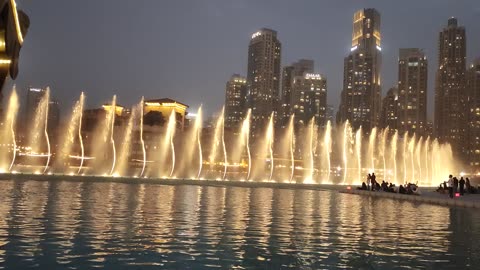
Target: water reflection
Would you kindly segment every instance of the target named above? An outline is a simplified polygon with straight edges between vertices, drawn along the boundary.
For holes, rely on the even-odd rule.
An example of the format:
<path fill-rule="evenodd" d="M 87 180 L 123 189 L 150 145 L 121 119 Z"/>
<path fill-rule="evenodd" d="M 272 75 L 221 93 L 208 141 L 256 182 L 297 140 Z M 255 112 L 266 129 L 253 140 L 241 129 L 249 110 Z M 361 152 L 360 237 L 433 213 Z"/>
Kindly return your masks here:
<path fill-rule="evenodd" d="M 212 268 L 233 269 L 287 269 L 348 268 L 352 269 L 389 268 L 435 269 L 450 268 L 473 268 L 479 265 L 480 214 L 470 209 L 452 208 L 392 200 L 355 196 L 326 191 L 318 191 L 227 187 L 169 186 L 142 184 L 99 183 L 79 182 L 0 181 L 0 268 L 79 269 L 93 268 L 126 269 L 208 269 Z"/>

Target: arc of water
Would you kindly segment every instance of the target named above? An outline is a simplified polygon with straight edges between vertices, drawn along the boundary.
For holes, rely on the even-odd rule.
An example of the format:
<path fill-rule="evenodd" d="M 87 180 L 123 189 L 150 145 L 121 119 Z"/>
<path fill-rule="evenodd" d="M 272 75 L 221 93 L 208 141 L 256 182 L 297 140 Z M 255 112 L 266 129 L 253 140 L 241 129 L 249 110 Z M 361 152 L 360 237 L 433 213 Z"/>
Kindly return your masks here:
<path fill-rule="evenodd" d="M 314 116 L 311 120 L 310 127 L 309 141 L 310 157 L 310 172 L 309 181 L 313 181 L 314 167 L 314 145 L 313 147 L 314 139 L 314 130 L 315 122 L 315 118 Z"/>
<path fill-rule="evenodd" d="M 274 132 L 273 127 L 273 120 L 274 114 L 273 111 L 270 117 L 269 126 L 267 130 L 268 130 L 268 139 L 269 137 L 268 143 L 270 158 L 270 174 L 269 181 L 271 181 L 273 177 L 274 168 L 273 149 Z"/>
<path fill-rule="evenodd" d="M 81 159 L 79 168 L 77 172 L 77 176 L 81 171 L 83 167 L 85 155 L 83 141 L 82 135 L 81 133 L 82 129 L 83 109 L 84 105 L 84 101 L 85 97 L 83 91 L 80 96 L 80 107 L 79 105 L 80 113 L 78 123 L 78 137 L 81 149 Z"/>
<path fill-rule="evenodd" d="M 140 139 L 142 150 L 143 160 L 142 169 L 140 173 L 140 177 L 141 177 L 145 174 L 144 173 L 146 166 L 146 153 L 145 144 L 143 136 L 143 125 L 144 107 L 144 97 L 142 96 L 140 104 Z"/>
<path fill-rule="evenodd" d="M 47 145 L 47 159 L 43 172 L 44 174 L 48 168 L 50 162 L 51 154 L 51 149 L 50 142 L 48 134 L 48 122 L 49 104 L 49 100 L 50 90 L 48 86 L 45 95 L 47 95 L 46 98 L 45 116 L 44 131 L 45 136 Z"/>
<path fill-rule="evenodd" d="M 112 175 L 115 168 L 116 162 L 116 150 L 114 138 L 114 125 L 116 113 L 116 95 L 114 95 L 113 98 L 112 102 L 111 117 L 110 136 L 110 140 L 112 147 L 113 155 L 112 166 L 109 175 Z"/>

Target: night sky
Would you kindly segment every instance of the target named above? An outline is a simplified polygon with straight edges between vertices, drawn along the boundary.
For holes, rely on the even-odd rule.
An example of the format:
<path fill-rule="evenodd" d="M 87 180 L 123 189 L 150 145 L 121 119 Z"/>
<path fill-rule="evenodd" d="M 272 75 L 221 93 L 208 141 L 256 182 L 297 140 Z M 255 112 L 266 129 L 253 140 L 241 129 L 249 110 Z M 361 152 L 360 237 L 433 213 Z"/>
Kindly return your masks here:
<path fill-rule="evenodd" d="M 316 72 L 324 74 L 328 81 L 328 102 L 338 108 L 343 76 L 343 59 L 349 52 L 351 43 L 352 17 L 355 11 L 362 8 L 376 8 L 381 14 L 381 27 L 383 55 L 382 82 L 383 94 L 396 83 L 398 69 L 397 65 L 398 49 L 402 47 L 416 47 L 425 48 L 429 62 L 429 116 L 432 117 L 435 70 L 437 66 L 437 53 L 438 33 L 447 23 L 448 17 L 455 16 L 467 31 L 467 64 L 480 55 L 480 0 L 380 1 L 333 1 L 273 0 L 265 1 L 189 0 L 88 0 L 76 1 L 54 0 L 17 0 L 18 7 L 26 12 L 30 18 L 31 23 L 20 57 L 20 72 L 15 84 L 24 97 L 28 86 L 50 86 L 54 97 L 59 99 L 63 110 L 69 109 L 82 91 L 86 91 L 88 107 L 94 107 L 110 100 L 113 93 L 118 95 L 119 104 L 129 106 L 139 101 L 142 94 L 147 98 L 169 97 L 190 105 L 192 113 L 202 102 L 208 114 L 217 112 L 224 103 L 225 83 L 234 72 L 246 75 L 248 45 L 251 34 L 261 27 L 275 29 L 282 44 L 282 67 L 300 58 L 314 59 Z"/>

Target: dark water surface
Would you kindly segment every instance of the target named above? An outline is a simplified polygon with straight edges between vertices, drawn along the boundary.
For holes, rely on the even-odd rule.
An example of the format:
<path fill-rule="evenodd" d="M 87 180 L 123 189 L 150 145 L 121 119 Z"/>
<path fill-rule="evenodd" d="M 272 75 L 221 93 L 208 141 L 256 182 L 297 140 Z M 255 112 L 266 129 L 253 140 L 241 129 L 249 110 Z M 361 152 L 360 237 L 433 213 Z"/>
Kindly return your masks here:
<path fill-rule="evenodd" d="M 145 184 L 98 183 L 56 181 L 0 181 L 0 269 L 89 269 L 93 268 L 118 269 L 372 269 L 480 269 L 480 212 L 475 209 L 454 208 L 377 198 L 371 198 L 326 191 L 289 190 L 258 188 L 179 186 L 168 186 Z"/>

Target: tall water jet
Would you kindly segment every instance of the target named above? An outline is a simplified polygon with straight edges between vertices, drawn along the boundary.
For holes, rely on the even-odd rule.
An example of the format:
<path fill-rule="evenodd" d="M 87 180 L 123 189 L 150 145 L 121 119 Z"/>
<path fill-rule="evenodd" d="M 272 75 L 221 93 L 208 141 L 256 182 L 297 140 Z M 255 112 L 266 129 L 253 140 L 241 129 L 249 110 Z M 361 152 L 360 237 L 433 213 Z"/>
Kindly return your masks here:
<path fill-rule="evenodd" d="M 367 162 L 370 162 L 370 170 L 371 172 L 375 172 L 375 157 L 376 149 L 375 149 L 377 133 L 377 129 L 375 126 L 371 131 L 371 132 L 369 136 L 368 155 L 369 161 Z"/>
<path fill-rule="evenodd" d="M 295 149 L 295 140 L 294 121 L 294 115 L 293 113 L 290 117 L 288 128 L 287 132 L 288 132 L 289 149 L 290 157 L 290 163 L 291 169 L 290 173 L 289 182 L 292 182 L 293 180 L 295 169 L 295 159 L 294 155 Z"/>
<path fill-rule="evenodd" d="M 408 143 L 408 131 L 404 133 L 403 140 L 402 148 L 403 168 L 403 182 L 404 184 L 407 183 L 407 161 Z"/>
<path fill-rule="evenodd" d="M 246 118 L 245 119 L 242 125 L 242 136 L 246 137 L 245 138 L 245 142 L 247 150 L 248 160 L 248 168 L 246 181 L 250 180 L 251 171 L 252 163 L 250 147 L 249 141 L 250 139 L 250 125 L 251 113 L 251 109 L 248 109 Z"/>
<path fill-rule="evenodd" d="M 357 159 L 358 173 L 358 177 L 357 181 L 362 182 L 362 162 L 361 158 L 362 154 L 362 130 L 361 126 L 360 126 L 355 135 L 355 146 Z"/>
<path fill-rule="evenodd" d="M 422 174 L 422 167 L 421 160 L 422 156 L 421 153 L 422 149 L 423 137 L 421 136 L 416 144 L 415 151 L 416 163 L 418 170 L 418 175 L 417 177 L 419 182 L 424 182 L 424 177 Z"/>
<path fill-rule="evenodd" d="M 195 121 L 195 125 L 194 127 L 197 139 L 197 146 L 198 152 L 199 166 L 197 175 L 197 179 L 199 179 L 202 171 L 203 161 L 203 155 L 201 141 L 202 121 L 202 107 L 200 106 L 197 113 L 197 117 Z"/>
<path fill-rule="evenodd" d="M 398 180 L 397 167 L 397 150 L 398 134 L 398 130 L 395 130 L 394 134 L 391 141 L 391 154 L 393 163 L 394 173 L 393 171 L 394 179 L 394 183 L 398 185 L 399 184 Z"/>
<path fill-rule="evenodd" d="M 114 128 L 116 112 L 116 95 L 114 95 L 112 100 L 111 109 L 109 113 L 109 119 L 108 123 L 110 127 L 109 135 L 110 137 L 110 141 L 112 148 L 112 165 L 110 170 L 109 175 L 112 175 L 116 164 L 116 150 L 114 138 Z"/>
<path fill-rule="evenodd" d="M 44 174 L 48 168 L 50 162 L 51 156 L 51 149 L 49 137 L 48 132 L 48 123 L 49 105 L 50 93 L 50 89 L 51 88 L 47 87 L 45 95 L 46 103 L 45 107 L 44 126 L 44 133 L 47 145 L 47 159 L 43 172 Z"/>
<path fill-rule="evenodd" d="M 220 143 L 221 144 L 223 149 L 223 126 L 224 119 L 223 121 L 224 115 L 225 107 L 223 107 L 221 113 L 216 122 L 215 127 L 213 141 L 211 145 L 211 149 L 209 157 L 210 168 L 212 171 L 216 171 L 216 161 L 220 147 Z M 224 160 L 225 162 L 225 157 Z"/>
<path fill-rule="evenodd" d="M 383 173 L 385 180 L 387 180 L 387 176 L 386 159 L 385 155 L 386 149 L 386 138 L 388 134 L 389 129 L 390 128 L 386 127 L 381 134 L 380 155 L 381 153 L 383 164 Z"/>
<path fill-rule="evenodd" d="M 85 155 L 85 152 L 83 140 L 81 132 L 82 132 L 82 127 L 83 111 L 85 96 L 83 92 L 82 92 L 80 97 L 79 106 L 78 129 L 78 137 L 80 145 L 80 149 L 81 153 L 80 158 L 80 165 L 78 169 L 77 174 L 81 174 L 80 173 L 83 167 Z"/>
<path fill-rule="evenodd" d="M 348 120 L 344 123 L 343 140 L 342 154 L 344 166 L 343 179 L 342 183 L 345 184 L 346 184 L 347 177 L 348 161 L 348 155 L 350 140 L 350 135 L 351 131 L 350 130 L 349 122 Z"/>
<path fill-rule="evenodd" d="M 430 141 L 430 136 L 427 136 L 426 140 L 425 140 L 423 149 L 424 153 L 425 170 L 426 180 L 427 181 L 431 184 L 433 183 L 433 179 L 431 179 L 429 172 L 429 166 L 430 162 L 429 161 Z"/>
<path fill-rule="evenodd" d="M 225 142 L 225 117 L 224 113 L 225 111 L 223 109 L 222 114 L 222 123 L 221 136 L 222 144 L 224 159 L 224 169 L 223 178 L 221 179 L 225 180 L 226 178 L 227 170 L 228 166 L 227 153 Z"/>
<path fill-rule="evenodd" d="M 247 181 L 249 177 L 249 170 L 251 161 L 250 160 L 250 154 L 248 142 L 249 138 L 250 121 L 251 113 L 251 109 L 248 109 L 239 131 L 239 134 L 234 144 L 234 147 L 230 156 L 230 162 L 241 164 L 243 167 L 243 154 L 246 153 L 248 161 L 247 166 Z"/>
<path fill-rule="evenodd" d="M 326 159 L 327 172 L 326 177 L 327 183 L 331 182 L 330 181 L 331 163 L 331 155 L 330 157 L 332 150 L 332 140 L 331 136 L 332 131 L 331 122 L 327 120 L 327 124 L 325 129 L 324 140 L 324 155 Z"/>
<path fill-rule="evenodd" d="M 313 183 L 314 168 L 314 157 L 317 139 L 316 132 L 315 117 L 312 117 L 312 118 L 309 123 L 306 137 L 307 144 L 304 144 L 304 172 L 305 170 L 304 177 L 304 183 Z"/>
<path fill-rule="evenodd" d="M 415 159 L 414 154 L 415 150 L 416 134 L 414 133 L 412 137 L 410 139 L 408 145 L 408 152 L 410 153 L 410 157 L 411 165 L 410 163 L 411 178 L 410 180 L 414 181 L 415 179 Z M 406 181 L 405 183 L 407 183 Z"/>
<path fill-rule="evenodd" d="M 7 148 L 0 152 L 0 169 L 2 172 L 11 171 L 15 162 L 17 147 L 15 133 L 15 128 L 16 122 L 19 106 L 18 97 L 16 91 L 16 87 L 14 86 L 11 93 L 8 103 L 7 111 L 4 117 L 3 122 L 2 135 L 0 138 L 1 144 Z M 11 146 L 11 158 L 9 154 Z"/>
<path fill-rule="evenodd" d="M 269 153 L 270 159 L 270 172 L 269 181 L 271 181 L 273 176 L 274 168 L 273 150 L 274 134 L 274 113 L 273 111 L 270 117 L 269 122 L 267 129 L 266 136 L 266 141 Z"/>
<path fill-rule="evenodd" d="M 143 161 L 142 168 L 139 176 L 142 177 L 144 174 L 146 166 L 146 149 L 144 140 L 143 135 L 143 131 L 144 125 L 143 120 L 144 122 L 144 98 L 142 95 L 140 106 L 140 116 L 139 114 L 140 120 L 140 134 L 139 134 L 142 151 Z"/>
<path fill-rule="evenodd" d="M 119 152 L 118 159 L 115 169 L 113 173 L 114 176 L 122 176 L 126 173 L 128 165 L 128 161 L 130 154 L 131 150 L 132 140 L 134 125 L 134 121 L 137 117 L 140 105 L 133 107 L 133 108 L 124 131 L 123 132 L 124 135 L 120 150 Z"/>
<path fill-rule="evenodd" d="M 47 170 L 50 159 L 50 143 L 47 129 L 48 127 L 48 109 L 49 103 L 50 89 L 47 87 L 46 91 L 42 95 L 36 108 L 35 109 L 35 113 L 33 121 L 33 126 L 29 130 L 27 146 L 31 149 L 27 155 L 27 164 L 36 165 L 37 166 L 41 164 L 38 161 L 38 157 L 47 157 L 47 162 L 45 163 L 43 173 Z M 45 140 L 45 145 L 47 149 L 44 148 L 43 140 Z M 43 152 L 47 150 L 47 155 Z"/>
<path fill-rule="evenodd" d="M 170 146 L 171 162 L 171 169 L 168 177 L 172 177 L 174 171 L 176 159 L 175 153 L 175 149 L 173 141 L 174 136 L 176 128 L 176 119 L 175 112 L 173 109 L 169 119 L 167 127 L 167 134 L 165 142 L 167 142 L 165 144 Z"/>

